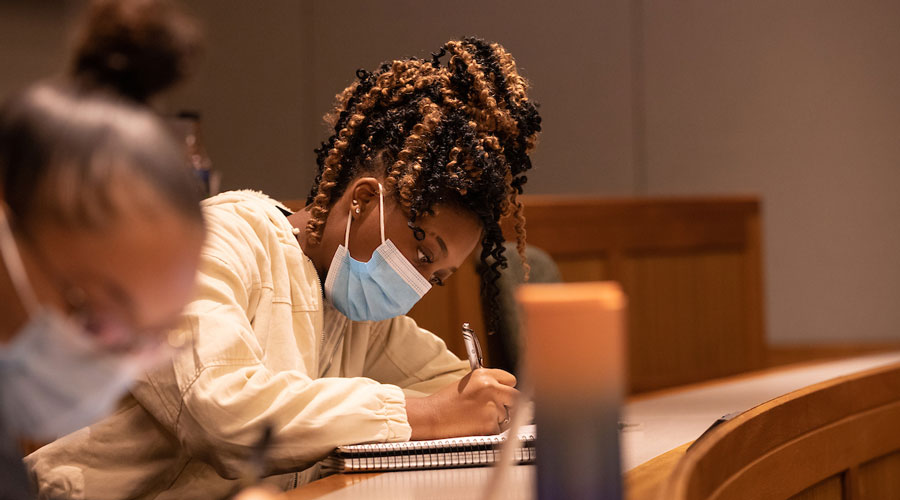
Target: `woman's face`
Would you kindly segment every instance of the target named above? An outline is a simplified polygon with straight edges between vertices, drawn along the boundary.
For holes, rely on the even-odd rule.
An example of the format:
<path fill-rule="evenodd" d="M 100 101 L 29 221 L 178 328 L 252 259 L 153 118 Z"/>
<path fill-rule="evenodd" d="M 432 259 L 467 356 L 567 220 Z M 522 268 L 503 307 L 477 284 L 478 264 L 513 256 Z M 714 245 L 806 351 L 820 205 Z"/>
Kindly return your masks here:
<path fill-rule="evenodd" d="M 416 268 L 427 279 L 434 285 L 440 285 L 456 271 L 479 243 L 482 232 L 481 223 L 475 215 L 453 205 L 435 205 L 433 215 L 419 218 L 416 223 L 425 237 L 421 240 L 416 239 L 414 231 L 408 226 L 409 217 L 405 209 L 395 201 L 392 196 L 384 195 L 384 213 L 385 235 Z M 359 261 L 368 261 L 381 242 L 379 216 L 378 182 L 373 178 L 363 178 L 353 182 L 329 213 L 322 242 L 323 246 L 329 248 L 328 255 L 332 255 L 339 244 L 343 244 L 348 217 L 352 215 L 349 239 L 349 250 L 352 257 Z M 360 214 L 354 213 L 358 206 Z"/>
<path fill-rule="evenodd" d="M 83 324 L 87 333 L 95 337 L 101 346 L 113 350 L 127 350 L 143 346 L 152 348 L 163 342 L 169 329 L 176 323 L 184 306 L 192 296 L 203 235 L 202 228 L 170 210 L 155 210 L 151 213 L 132 209 L 117 215 L 114 221 L 100 229 L 68 229 L 52 223 L 37 224 L 28 240 L 20 239 L 19 247 L 30 279 L 41 303 L 59 308 Z"/>

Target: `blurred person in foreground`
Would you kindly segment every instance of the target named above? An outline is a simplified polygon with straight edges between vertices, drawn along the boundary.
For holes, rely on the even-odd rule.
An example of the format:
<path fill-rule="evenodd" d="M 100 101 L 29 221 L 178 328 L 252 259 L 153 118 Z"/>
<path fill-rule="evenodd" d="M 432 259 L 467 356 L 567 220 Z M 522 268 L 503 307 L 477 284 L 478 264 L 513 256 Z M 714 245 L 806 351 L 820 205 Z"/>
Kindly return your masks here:
<path fill-rule="evenodd" d="M 134 378 L 168 353 L 167 335 L 194 291 L 195 277 L 205 233 L 198 186 L 186 165 L 186 153 L 164 122 L 148 105 L 149 100 L 181 79 L 200 42 L 196 28 L 182 12 L 163 0 L 96 1 L 90 5 L 66 75 L 22 89 L 0 106 L 0 404 L 0 499 L 30 498 L 19 439 L 47 442 L 95 421 L 111 412 Z"/>

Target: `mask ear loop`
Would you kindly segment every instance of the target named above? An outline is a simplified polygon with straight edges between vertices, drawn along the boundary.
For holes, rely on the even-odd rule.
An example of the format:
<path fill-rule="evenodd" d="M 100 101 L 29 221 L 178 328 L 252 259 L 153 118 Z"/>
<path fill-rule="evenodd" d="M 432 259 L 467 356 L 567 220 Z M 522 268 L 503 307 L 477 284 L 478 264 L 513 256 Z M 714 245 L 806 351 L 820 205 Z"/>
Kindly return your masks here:
<path fill-rule="evenodd" d="M 15 242 L 11 227 L 6 214 L 6 204 L 0 204 L 0 226 L 0 249 L 6 269 L 23 305 L 30 314 L 36 311 L 39 303 L 33 288 L 30 284 L 27 277 L 23 260 Z"/>
<path fill-rule="evenodd" d="M 384 222 L 384 215 L 383 194 L 383 190 L 382 185 L 378 182 L 379 190 L 379 199 L 380 221 L 380 231 L 381 241 L 382 245 L 385 241 Z"/>
<path fill-rule="evenodd" d="M 385 243 L 384 220 L 383 189 L 382 184 L 378 183 L 379 189 L 379 206 L 380 228 L 381 243 Z M 345 233 L 345 241 L 344 246 L 349 250 L 349 236 L 353 212 L 352 208 L 348 212 L 348 221 Z"/>
<path fill-rule="evenodd" d="M 353 211 L 351 207 L 348 212 L 348 221 L 345 232 L 345 241 L 344 246 L 349 252 L 349 236 L 352 219 L 352 217 Z"/>

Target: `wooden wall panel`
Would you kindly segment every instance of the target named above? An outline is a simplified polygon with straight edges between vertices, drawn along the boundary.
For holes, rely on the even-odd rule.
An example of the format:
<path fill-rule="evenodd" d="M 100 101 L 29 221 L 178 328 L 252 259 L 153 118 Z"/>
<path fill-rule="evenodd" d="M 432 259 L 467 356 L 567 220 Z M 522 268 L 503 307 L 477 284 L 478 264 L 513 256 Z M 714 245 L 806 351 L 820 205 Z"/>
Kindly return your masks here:
<path fill-rule="evenodd" d="M 564 257 L 556 259 L 556 263 L 558 267 L 563 281 L 568 282 L 601 281 L 610 280 L 609 262 L 601 256 L 577 256 L 575 257 Z"/>
<path fill-rule="evenodd" d="M 858 488 L 858 500 L 871 500 L 895 498 L 900 498 L 900 452 L 895 452 L 863 464 L 859 467 L 856 477 Z"/>
<path fill-rule="evenodd" d="M 629 320 L 628 337 L 630 392 L 641 392 L 729 375 L 762 367 L 765 350 L 761 243 L 758 199 L 736 197 L 600 199 L 535 196 L 524 198 L 529 243 L 547 251 L 559 265 L 563 281 L 615 280 L 620 282 L 629 298 Z M 505 232 L 510 240 L 513 234 L 508 224 Z"/>
<path fill-rule="evenodd" d="M 843 488 L 843 484 L 842 475 L 837 475 L 826 479 L 797 494 L 790 497 L 790 500 L 845 500 Z"/>
<path fill-rule="evenodd" d="M 747 314 L 742 279 L 743 255 L 736 251 L 629 256 L 624 262 L 621 282 L 630 302 L 630 336 L 629 359 L 633 377 L 631 388 L 636 392 L 723 376 L 755 368 L 746 353 L 754 348 L 748 327 L 742 320 Z"/>

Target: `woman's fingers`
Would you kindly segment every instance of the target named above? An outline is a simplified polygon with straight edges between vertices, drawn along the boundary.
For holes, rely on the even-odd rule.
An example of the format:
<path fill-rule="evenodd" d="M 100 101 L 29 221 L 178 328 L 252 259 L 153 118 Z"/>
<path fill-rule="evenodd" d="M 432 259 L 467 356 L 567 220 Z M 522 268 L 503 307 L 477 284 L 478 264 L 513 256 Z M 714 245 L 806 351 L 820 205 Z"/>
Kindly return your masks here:
<path fill-rule="evenodd" d="M 512 408 L 518 399 L 519 391 L 513 387 L 506 386 L 497 386 L 495 401 L 501 410 L 505 407 Z"/>
<path fill-rule="evenodd" d="M 421 399 L 407 398 L 407 415 L 413 431 L 412 435 L 413 439 L 423 439 L 449 437 L 465 435 L 484 435 L 498 432 L 498 428 L 507 426 L 519 394 L 515 386 L 516 380 L 513 375 L 502 370 L 492 369 L 476 369 L 459 381 L 426 398 Z"/>
<path fill-rule="evenodd" d="M 494 395 L 493 404 L 488 405 L 493 411 L 489 412 L 489 416 L 492 420 L 491 425 L 496 424 L 501 432 L 508 426 L 513 414 L 515 404 L 518 398 L 519 391 L 512 387 L 503 385 L 497 385 Z"/>
<path fill-rule="evenodd" d="M 503 370 L 497 369 L 483 369 L 486 374 L 494 379 L 501 384 L 507 386 L 514 387 L 517 381 L 515 376 Z"/>

